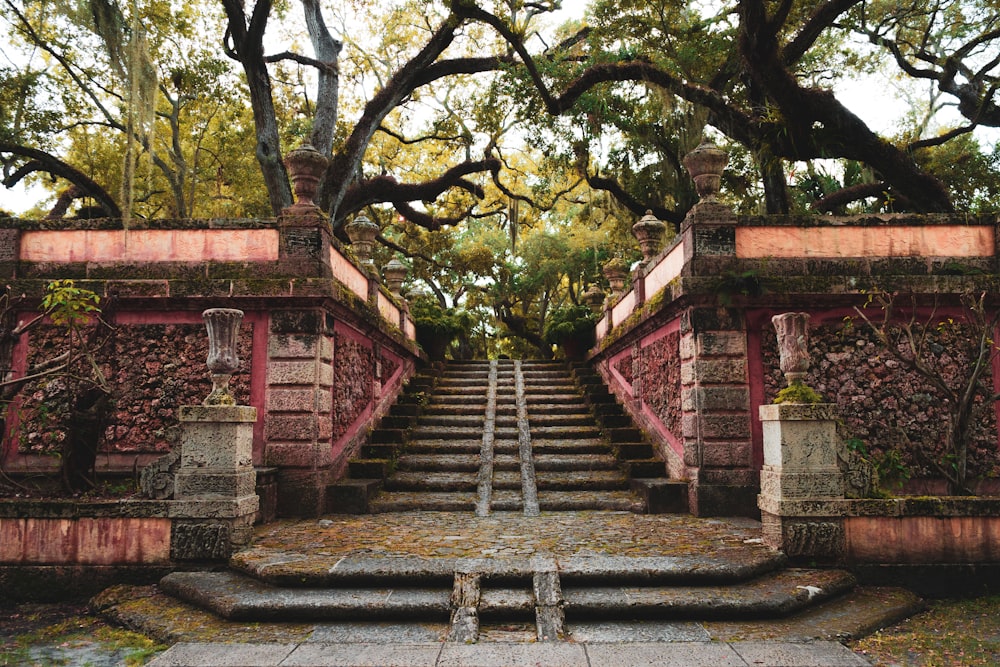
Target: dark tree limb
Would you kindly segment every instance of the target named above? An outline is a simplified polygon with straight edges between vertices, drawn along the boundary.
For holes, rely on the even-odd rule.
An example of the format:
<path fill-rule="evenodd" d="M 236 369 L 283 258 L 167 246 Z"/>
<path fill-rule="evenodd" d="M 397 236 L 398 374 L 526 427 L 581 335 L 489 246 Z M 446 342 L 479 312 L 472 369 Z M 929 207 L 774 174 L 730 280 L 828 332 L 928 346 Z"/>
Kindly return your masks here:
<path fill-rule="evenodd" d="M 81 190 L 83 196 L 91 197 L 109 218 L 121 218 L 121 211 L 114 199 L 99 185 L 83 173 L 56 157 L 44 151 L 7 142 L 0 141 L 0 153 L 7 153 L 29 158 L 30 162 L 24 165 L 3 181 L 4 187 L 11 188 L 30 173 L 41 172 L 65 179 Z"/>
<path fill-rule="evenodd" d="M 395 73 L 380 91 L 368 101 L 361 116 L 341 149 L 333 157 L 320 187 L 319 205 L 325 210 L 329 211 L 336 225 L 347 213 L 342 207 L 372 137 L 388 114 L 413 92 L 422 73 L 434 63 L 455 38 L 457 29 L 464 19 L 456 13 L 447 18 L 418 53 Z"/>
<path fill-rule="evenodd" d="M 470 174 L 499 169 L 499 162 L 493 158 L 484 160 L 465 162 L 451 168 L 437 178 L 417 184 L 400 183 L 392 176 L 384 175 L 358 181 L 350 185 L 345 195 L 340 209 L 344 217 L 374 203 L 390 202 L 396 204 L 415 201 L 433 201 L 450 188 L 458 188 L 468 191 L 479 199 L 485 195 L 480 186 L 464 178 Z M 340 226 L 341 218 L 334 221 L 335 228 Z M 419 224 L 427 219 L 417 216 L 421 220 L 412 220 Z"/>
<path fill-rule="evenodd" d="M 846 187 L 829 194 L 813 202 L 809 207 L 819 212 L 832 212 L 848 204 L 868 198 L 874 197 L 885 203 L 892 202 L 894 206 L 907 210 L 913 206 L 905 197 L 893 191 L 888 183 L 879 182 L 877 183 L 865 183 Z"/>

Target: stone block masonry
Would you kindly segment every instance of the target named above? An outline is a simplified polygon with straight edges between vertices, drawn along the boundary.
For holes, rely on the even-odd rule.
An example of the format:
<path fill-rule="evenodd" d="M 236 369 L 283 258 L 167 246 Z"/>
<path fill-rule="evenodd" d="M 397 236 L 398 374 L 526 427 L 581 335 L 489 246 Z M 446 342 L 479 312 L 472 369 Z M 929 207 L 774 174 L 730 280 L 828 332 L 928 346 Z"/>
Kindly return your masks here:
<path fill-rule="evenodd" d="M 265 417 L 265 464 L 279 468 L 279 514 L 320 514 L 323 509 L 326 474 L 332 464 L 332 401 L 325 398 L 332 396 L 334 380 L 334 343 L 321 311 L 303 312 L 286 312 L 272 315 L 268 353 L 267 404 L 270 408 Z"/>

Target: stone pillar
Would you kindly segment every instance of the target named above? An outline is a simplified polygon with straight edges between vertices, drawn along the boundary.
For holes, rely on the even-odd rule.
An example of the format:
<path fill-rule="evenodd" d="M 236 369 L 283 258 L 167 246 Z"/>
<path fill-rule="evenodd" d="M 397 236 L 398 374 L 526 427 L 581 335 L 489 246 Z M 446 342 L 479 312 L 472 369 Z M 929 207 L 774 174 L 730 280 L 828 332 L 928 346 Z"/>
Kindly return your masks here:
<path fill-rule="evenodd" d="M 692 513 L 701 516 L 756 516 L 755 500 L 757 481 L 752 462 L 751 416 L 746 356 L 747 352 L 745 324 L 741 312 L 731 309 L 692 307 L 681 317 L 680 360 L 682 427 L 685 465 L 689 480 L 689 505 Z"/>
<path fill-rule="evenodd" d="M 297 200 L 291 207 L 283 209 L 278 219 L 279 229 L 279 261 L 283 271 L 290 275 L 328 278 L 332 276 L 330 253 L 332 232 L 328 216 L 314 202 L 318 184 L 328 164 L 328 159 L 308 143 L 287 154 L 285 161 Z"/>
<path fill-rule="evenodd" d="M 281 311 L 272 313 L 268 346 L 268 371 L 266 395 L 267 410 L 264 425 L 265 449 L 265 465 L 279 468 L 278 513 L 283 516 L 317 516 L 325 511 L 325 492 L 332 464 L 332 431 L 333 339 L 326 329 L 326 314 L 320 309 L 299 311 Z"/>
<path fill-rule="evenodd" d="M 182 406 L 179 412 L 181 431 L 181 448 L 180 465 L 175 477 L 174 499 L 170 506 L 170 517 L 174 518 L 171 541 L 171 557 L 180 560 L 216 560 L 229 558 L 237 549 L 250 544 L 254 519 L 258 507 L 258 498 L 255 492 L 255 474 L 252 461 L 253 427 L 257 417 L 255 408 L 247 406 Z"/>
<path fill-rule="evenodd" d="M 760 405 L 759 413 L 763 428 L 764 458 L 758 502 L 762 515 L 764 539 L 769 545 L 783 550 L 790 557 L 804 557 L 834 560 L 844 551 L 844 529 L 838 506 L 845 496 L 843 476 L 839 468 L 837 457 L 836 406 L 832 404 L 784 404 Z"/>

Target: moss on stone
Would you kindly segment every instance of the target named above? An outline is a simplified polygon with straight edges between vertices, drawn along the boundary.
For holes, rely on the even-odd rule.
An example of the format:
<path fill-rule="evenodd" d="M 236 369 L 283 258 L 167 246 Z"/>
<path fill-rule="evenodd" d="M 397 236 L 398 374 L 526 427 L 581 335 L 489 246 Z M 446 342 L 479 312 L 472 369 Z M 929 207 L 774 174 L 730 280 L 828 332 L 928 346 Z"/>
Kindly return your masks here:
<path fill-rule="evenodd" d="M 801 381 L 796 381 L 779 391 L 773 402 L 777 404 L 785 403 L 814 404 L 823 403 L 824 399 L 819 393 Z"/>

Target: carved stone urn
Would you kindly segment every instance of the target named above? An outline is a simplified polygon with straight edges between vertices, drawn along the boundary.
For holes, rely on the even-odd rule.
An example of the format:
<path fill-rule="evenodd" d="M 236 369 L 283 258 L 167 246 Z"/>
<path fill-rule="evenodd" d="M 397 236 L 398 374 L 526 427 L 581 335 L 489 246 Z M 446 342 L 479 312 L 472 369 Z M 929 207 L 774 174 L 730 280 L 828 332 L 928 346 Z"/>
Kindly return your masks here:
<path fill-rule="evenodd" d="M 780 358 L 780 368 L 786 379 L 786 383 L 790 386 L 794 383 L 803 381 L 810 366 L 810 356 L 808 346 L 808 324 L 810 317 L 809 313 L 784 313 L 771 318 L 776 331 Z"/>
<path fill-rule="evenodd" d="M 391 293 L 398 298 L 402 298 L 401 289 L 408 272 L 407 268 L 398 258 L 392 258 L 383 268 L 383 275 L 387 286 Z"/>
<path fill-rule="evenodd" d="M 718 202 L 717 196 L 721 188 L 721 176 L 728 163 L 729 155 L 706 139 L 693 151 L 684 157 L 683 164 L 695 182 L 696 190 L 702 202 Z"/>
<path fill-rule="evenodd" d="M 244 312 L 238 309 L 216 308 L 205 310 L 202 315 L 208 332 L 209 346 L 207 365 L 212 377 L 213 389 L 203 402 L 204 406 L 235 406 L 236 402 L 229 389 L 230 376 L 239 369 L 240 361 L 237 354 L 237 339 Z"/>
<path fill-rule="evenodd" d="M 286 154 L 284 161 L 291 181 L 296 201 L 286 212 L 295 215 L 314 214 L 321 213 L 321 209 L 315 204 L 315 198 L 319 182 L 328 166 L 328 159 L 310 144 L 306 143 Z"/>
<path fill-rule="evenodd" d="M 661 242 L 665 229 L 665 224 L 654 216 L 651 210 L 647 210 L 645 215 L 636 222 L 632 227 L 633 234 L 639 242 L 640 248 L 644 258 L 644 262 L 647 263 L 654 257 L 659 250 Z"/>
<path fill-rule="evenodd" d="M 581 294 L 580 299 L 595 313 L 600 313 L 603 307 L 606 295 L 596 284 L 592 284 L 586 291 Z"/>
<path fill-rule="evenodd" d="M 610 288 L 613 296 L 617 296 L 623 293 L 627 274 L 628 268 L 624 261 L 620 258 L 614 257 L 602 266 L 602 273 L 609 282 Z"/>
<path fill-rule="evenodd" d="M 380 230 L 379 226 L 363 214 L 359 214 L 349 223 L 345 224 L 345 230 L 351 242 L 355 254 L 365 267 L 374 270 L 373 253 L 375 239 Z"/>

